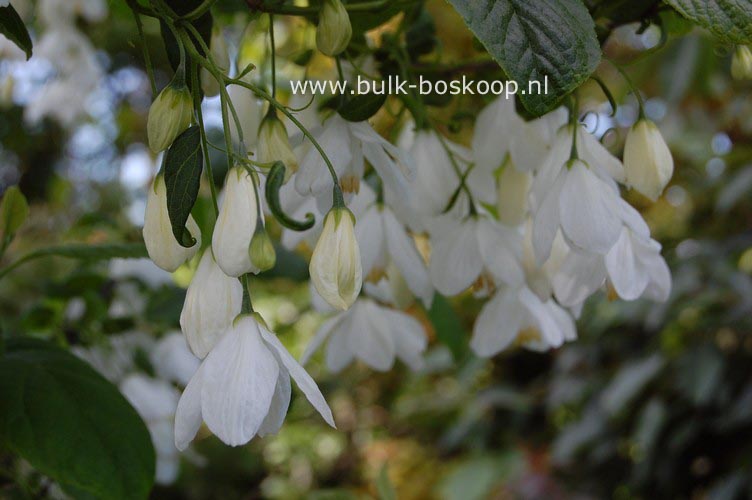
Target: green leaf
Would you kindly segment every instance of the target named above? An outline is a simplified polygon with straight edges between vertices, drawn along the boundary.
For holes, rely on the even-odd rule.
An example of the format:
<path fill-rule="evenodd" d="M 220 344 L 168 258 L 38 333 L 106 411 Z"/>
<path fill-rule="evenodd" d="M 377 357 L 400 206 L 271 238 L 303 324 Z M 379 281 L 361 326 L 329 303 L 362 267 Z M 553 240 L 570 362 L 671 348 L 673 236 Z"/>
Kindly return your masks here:
<path fill-rule="evenodd" d="M 428 316 L 434 328 L 438 340 L 447 346 L 451 351 L 456 361 L 463 358 L 467 351 L 466 334 L 462 325 L 460 319 L 452 307 L 450 302 L 443 296 L 437 293 L 434 297 L 431 308 L 428 312 Z"/>
<path fill-rule="evenodd" d="M 7 342 L 5 354 L 0 360 L 0 444 L 22 457 L 40 472 L 52 478 L 76 498 L 127 499 L 147 498 L 153 482 L 155 467 L 155 456 L 149 432 L 140 417 L 115 387 L 87 364 L 73 355 L 46 342 L 29 339 L 12 339 Z"/>
<path fill-rule="evenodd" d="M 180 61 L 180 49 L 171 30 L 163 21 L 160 21 L 160 25 L 162 36 L 170 65 L 176 70 Z M 206 46 L 210 47 L 213 22 L 213 16 L 209 10 L 201 16 L 190 23 L 197 30 Z M 165 0 L 165 2 L 177 15 L 182 16 L 188 14 L 202 4 L 202 0 Z M 189 36 L 194 42 L 196 48 L 202 55 L 206 55 L 200 44 L 189 31 Z M 190 89 L 191 84 L 190 79 L 186 82 Z"/>
<path fill-rule="evenodd" d="M 551 110 L 558 105 L 565 96 L 578 87 L 592 74 L 599 64 L 601 53 L 593 21 L 581 0 L 449 0 L 468 26 L 510 78 L 519 84 L 519 97 L 526 109 L 534 115 L 539 116 Z M 531 81 L 540 82 L 541 90 L 537 93 L 537 85 L 528 86 Z M 548 82 L 547 94 L 544 86 Z"/>
<path fill-rule="evenodd" d="M 346 120 L 352 122 L 358 122 L 367 120 L 377 113 L 384 103 L 386 99 L 386 94 L 381 94 L 367 93 L 353 96 L 345 100 L 338 110 L 338 113 Z"/>
<path fill-rule="evenodd" d="M 166 153 L 164 168 L 164 177 L 166 185 L 167 206 L 174 236 L 181 245 L 188 248 L 195 244 L 196 240 L 186 227 L 186 223 L 198 196 L 203 165 L 203 158 L 201 150 L 200 130 L 199 126 L 192 126 L 183 132 L 174 142 Z"/>
<path fill-rule="evenodd" d="M 716 37 L 723 42 L 741 44 L 747 44 L 752 43 L 752 2 L 748 0 L 667 0 L 665 1 L 686 18 L 707 29 Z"/>
<path fill-rule="evenodd" d="M 7 243 L 13 236 L 25 221 L 28 216 L 29 210 L 28 204 L 26 198 L 17 186 L 11 186 L 6 190 L 0 203 L 0 245 Z"/>
<path fill-rule="evenodd" d="M 105 244 L 99 245 L 77 244 L 71 244 L 48 247 L 33 251 L 25 255 L 6 267 L 0 270 L 0 279 L 24 263 L 43 257 L 54 256 L 90 261 L 108 260 L 115 258 L 144 258 L 149 256 L 143 243 L 123 243 L 121 244 Z"/>
<path fill-rule="evenodd" d="M 0 33 L 14 43 L 25 52 L 27 60 L 32 56 L 32 42 L 27 29 L 22 19 L 12 5 L 7 5 L 9 6 L 0 8 Z"/>

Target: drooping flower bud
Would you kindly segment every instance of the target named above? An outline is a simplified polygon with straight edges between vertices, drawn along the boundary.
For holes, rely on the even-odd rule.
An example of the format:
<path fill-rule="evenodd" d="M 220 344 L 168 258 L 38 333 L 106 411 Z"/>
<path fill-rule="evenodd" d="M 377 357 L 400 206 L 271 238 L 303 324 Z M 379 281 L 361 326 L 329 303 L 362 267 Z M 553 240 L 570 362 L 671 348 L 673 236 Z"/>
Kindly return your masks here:
<path fill-rule="evenodd" d="M 528 210 L 528 204 L 527 200 L 532 180 L 532 175 L 528 172 L 524 172 L 517 169 L 511 161 L 507 161 L 504 166 L 498 181 L 498 192 L 497 205 L 499 221 L 508 226 L 518 226 L 524 222 L 527 216 Z"/>
<path fill-rule="evenodd" d="M 309 268 L 311 279 L 319 294 L 332 306 L 341 310 L 347 310 L 359 295 L 362 284 L 362 271 L 360 253 L 357 241 L 354 234 L 355 217 L 347 208 L 340 208 L 334 207 L 325 217 L 323 229 L 313 253 Z"/>
<path fill-rule="evenodd" d="M 233 320 L 241 311 L 243 289 L 238 279 L 227 276 L 217 265 L 212 254 L 211 249 L 207 249 L 201 259 L 195 274 L 188 288 L 180 318 L 180 325 L 191 351 L 199 358 L 203 359 L 214 346 L 226 328 L 230 326 Z"/>
<path fill-rule="evenodd" d="M 212 239 L 212 249 L 217 263 L 224 273 L 233 277 L 238 277 L 245 273 L 258 271 L 251 261 L 250 254 L 251 240 L 257 225 L 257 220 L 259 216 L 254 181 L 250 173 L 240 166 L 235 166 L 228 172 L 225 185 L 225 195 L 215 227 Z"/>
<path fill-rule="evenodd" d="M 271 269 L 276 264 L 276 253 L 271 240 L 262 224 L 258 224 L 252 239 L 250 249 L 250 255 L 251 263 L 261 272 Z"/>
<path fill-rule="evenodd" d="M 201 245 L 201 235 L 200 230 L 192 216 L 187 217 L 186 228 L 196 239 L 196 243 L 189 248 L 182 247 L 174 237 L 167 207 L 167 196 L 164 175 L 160 173 L 155 179 L 148 193 L 143 231 L 143 237 L 149 256 L 156 265 L 168 272 L 173 272 L 187 260 L 193 257 Z"/>
<path fill-rule="evenodd" d="M 264 119 L 259 129 L 257 160 L 262 163 L 272 163 L 276 161 L 281 161 L 286 167 L 286 181 L 298 168 L 298 161 L 290 145 L 289 138 L 284 125 L 274 112 L 270 112 Z"/>
<path fill-rule="evenodd" d="M 627 184 L 653 201 L 657 200 L 670 180 L 673 173 L 673 159 L 670 151 L 656 125 L 650 120 L 643 118 L 632 126 L 626 138 L 624 154 L 624 162 Z"/>
<path fill-rule="evenodd" d="M 352 28 L 347 10 L 340 0 L 324 0 L 319 14 L 319 22 L 316 33 L 316 40 L 318 49 L 327 56 L 334 56 L 339 54 L 345 50 L 349 43 L 352 35 Z"/>
<path fill-rule="evenodd" d="M 215 23 L 212 32 L 210 44 L 210 50 L 212 58 L 220 70 L 222 74 L 226 74 L 230 67 L 230 61 L 228 48 L 221 30 Z M 220 91 L 220 84 L 216 79 L 206 68 L 202 68 L 201 73 L 201 86 L 205 95 L 210 97 L 218 95 Z"/>
<path fill-rule="evenodd" d="M 738 45 L 735 50 L 732 58 L 731 69 L 731 74 L 733 78 L 739 80 L 752 79 L 752 50 L 749 46 L 743 45 Z"/>
<path fill-rule="evenodd" d="M 150 148 L 155 152 L 166 150 L 173 142 L 177 136 L 190 126 L 193 110 L 192 98 L 189 90 L 181 78 L 176 77 L 174 81 L 162 90 L 150 107 L 147 124 L 147 132 Z"/>

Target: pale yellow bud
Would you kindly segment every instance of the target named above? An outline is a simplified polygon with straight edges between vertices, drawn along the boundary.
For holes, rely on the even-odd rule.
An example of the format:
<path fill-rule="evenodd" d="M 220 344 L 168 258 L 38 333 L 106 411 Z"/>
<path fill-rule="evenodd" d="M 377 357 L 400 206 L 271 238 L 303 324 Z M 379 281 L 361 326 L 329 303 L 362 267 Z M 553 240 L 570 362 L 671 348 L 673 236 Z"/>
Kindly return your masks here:
<path fill-rule="evenodd" d="M 624 164 L 627 184 L 653 201 L 657 200 L 672 177 L 674 165 L 671 153 L 656 125 L 650 120 L 643 118 L 634 124 L 627 135 L 624 152 Z"/>
<path fill-rule="evenodd" d="M 352 28 L 347 10 L 340 0 L 323 0 L 321 9 L 319 15 L 319 22 L 316 33 L 316 40 L 318 49 L 323 53 L 329 56 L 334 56 L 339 54 L 345 50 L 349 43 L 352 35 Z"/>
<path fill-rule="evenodd" d="M 752 51 L 749 46 L 743 45 L 738 45 L 736 48 L 732 57 L 731 70 L 731 74 L 733 78 L 739 80 L 752 79 Z"/>
<path fill-rule="evenodd" d="M 174 237 L 167 207 L 166 185 L 163 174 L 158 174 L 148 192 L 143 231 L 143 236 L 148 255 L 157 266 L 169 272 L 173 272 L 187 260 L 193 257 L 201 245 L 201 236 L 200 229 L 191 215 L 186 222 L 186 227 L 192 236 L 196 239 L 196 243 L 189 248 L 182 247 Z"/>
<path fill-rule="evenodd" d="M 298 168 L 298 161 L 290 145 L 289 138 L 283 123 L 273 114 L 269 114 L 263 121 L 259 129 L 259 133 L 257 151 L 257 160 L 262 163 L 272 163 L 280 160 L 286 167 L 286 181 Z"/>
<path fill-rule="evenodd" d="M 507 161 L 504 166 L 499 177 L 498 190 L 498 199 L 497 204 L 499 221 L 510 226 L 517 226 L 521 224 L 525 221 L 528 210 L 528 203 L 527 205 L 528 194 L 532 181 L 532 176 L 530 173 L 521 171 L 514 166 L 511 161 Z"/>
<path fill-rule="evenodd" d="M 192 118 L 193 108 L 192 98 L 189 89 L 183 84 L 177 85 L 173 83 L 164 88 L 152 104 L 148 114 L 147 130 L 150 149 L 156 153 L 167 149 L 173 143 L 177 136 L 190 126 Z"/>
<path fill-rule="evenodd" d="M 276 262 L 276 253 L 271 240 L 263 227 L 259 226 L 255 232 L 250 245 L 250 259 L 252 264 L 262 272 L 273 268 Z"/>
<path fill-rule="evenodd" d="M 312 282 L 321 297 L 332 306 L 341 310 L 347 310 L 357 298 L 360 292 L 362 284 L 362 271 L 360 253 L 354 230 L 355 218 L 347 208 L 333 208 L 325 217 L 323 230 L 314 250 L 310 263 L 309 270 Z"/>

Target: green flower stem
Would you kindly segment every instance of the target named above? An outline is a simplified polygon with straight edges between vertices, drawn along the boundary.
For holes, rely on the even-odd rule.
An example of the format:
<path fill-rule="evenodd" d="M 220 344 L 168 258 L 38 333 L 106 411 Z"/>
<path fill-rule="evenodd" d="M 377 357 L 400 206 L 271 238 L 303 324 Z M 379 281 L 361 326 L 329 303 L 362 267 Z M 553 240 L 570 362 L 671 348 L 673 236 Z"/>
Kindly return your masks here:
<path fill-rule="evenodd" d="M 194 108 L 196 112 L 197 119 L 200 129 L 200 134 L 201 140 L 207 179 L 209 184 L 212 201 L 216 218 L 219 214 L 218 199 L 208 148 L 208 141 L 205 130 L 201 101 L 202 100 L 198 75 L 200 70 L 195 64 L 192 73 L 192 90 L 194 98 Z"/>
<path fill-rule="evenodd" d="M 624 69 L 610 58 L 604 56 L 603 59 L 610 63 L 620 74 L 623 78 L 629 87 L 631 92 L 635 97 L 638 103 L 639 111 L 638 119 L 645 119 L 644 108 L 644 102 L 643 98 L 638 89 Z"/>
<path fill-rule="evenodd" d="M 131 8 L 134 16 L 141 44 L 145 67 L 151 87 L 152 93 L 152 97 L 156 96 L 158 92 L 154 75 L 154 72 L 146 40 L 140 13 L 131 6 L 133 2 L 129 0 L 128 4 Z"/>

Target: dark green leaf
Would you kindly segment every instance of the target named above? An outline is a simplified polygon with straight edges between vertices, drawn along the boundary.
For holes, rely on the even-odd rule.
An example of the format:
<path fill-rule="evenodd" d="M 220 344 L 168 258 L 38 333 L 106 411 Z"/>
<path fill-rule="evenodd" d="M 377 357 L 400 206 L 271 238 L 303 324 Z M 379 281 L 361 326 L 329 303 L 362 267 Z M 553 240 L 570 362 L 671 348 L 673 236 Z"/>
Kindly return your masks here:
<path fill-rule="evenodd" d="M 358 122 L 367 120 L 373 116 L 383 105 L 386 99 L 385 93 L 380 95 L 371 93 L 352 96 L 345 100 L 344 104 L 339 108 L 338 113 L 346 120 L 353 122 Z"/>
<path fill-rule="evenodd" d="M 195 238 L 186 227 L 186 223 L 198 196 L 203 165 L 203 156 L 201 150 L 200 128 L 196 125 L 184 131 L 174 142 L 166 154 L 164 168 L 164 175 L 166 186 L 167 206 L 174 236 L 181 245 L 187 248 L 193 246 L 196 242 Z"/>
<path fill-rule="evenodd" d="M 428 312 L 428 316 L 434 328 L 438 340 L 447 346 L 451 351 L 456 361 L 463 358 L 467 351 L 466 333 L 457 314 L 453 309 L 450 302 L 443 296 L 437 293 L 434 297 L 431 308 Z"/>
<path fill-rule="evenodd" d="M 520 99 L 527 110 L 538 117 L 556 107 L 564 97 L 583 83 L 593 72 L 599 64 L 601 52 L 595 32 L 594 23 L 583 3 L 578 0 L 449 0 L 491 55 L 501 66 L 509 77 L 519 83 Z M 539 93 L 536 85 L 529 86 L 528 82 L 540 82 L 541 89 Z M 544 93 L 546 79 L 548 83 L 548 92 Z"/>
<path fill-rule="evenodd" d="M 149 432 L 140 417 L 115 387 L 87 364 L 71 354 L 43 341 L 27 339 L 10 339 L 6 345 L 6 352 L 0 360 L 0 443 L 29 462 L 33 467 L 57 481 L 76 498 L 125 499 L 147 498 L 153 482 L 155 467 L 155 457 Z"/>
<path fill-rule="evenodd" d="M 17 186 L 11 186 L 6 190 L 0 203 L 0 245 L 2 245 L 10 239 L 17 231 L 25 221 L 28 216 L 29 210 L 28 204 L 26 198 Z"/>
<path fill-rule="evenodd" d="M 710 31 L 716 37 L 720 40 L 728 43 L 747 44 L 752 43 L 752 2 L 748 0 L 666 0 L 666 2 L 676 9 L 680 14 Z"/>
<path fill-rule="evenodd" d="M 26 53 L 27 60 L 32 56 L 32 42 L 27 29 L 22 19 L 12 5 L 7 5 L 9 6 L 0 8 L 0 33 L 14 43 Z"/>

